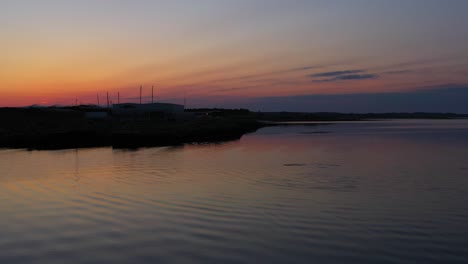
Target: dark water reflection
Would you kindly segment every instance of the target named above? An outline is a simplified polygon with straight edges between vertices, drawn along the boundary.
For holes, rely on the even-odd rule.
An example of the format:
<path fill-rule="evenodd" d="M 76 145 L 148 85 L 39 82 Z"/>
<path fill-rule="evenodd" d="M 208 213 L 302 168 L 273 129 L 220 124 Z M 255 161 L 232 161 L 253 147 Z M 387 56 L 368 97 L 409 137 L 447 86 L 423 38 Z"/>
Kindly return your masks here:
<path fill-rule="evenodd" d="M 57 151 L 0 150 L 0 263 L 259 263 L 466 263 L 468 259 L 468 135 L 468 121 L 414 121 L 369 122 L 319 126 L 297 126 L 265 128 L 238 141 L 224 144 L 142 149 L 135 151 L 113 150 L 109 148 Z"/>

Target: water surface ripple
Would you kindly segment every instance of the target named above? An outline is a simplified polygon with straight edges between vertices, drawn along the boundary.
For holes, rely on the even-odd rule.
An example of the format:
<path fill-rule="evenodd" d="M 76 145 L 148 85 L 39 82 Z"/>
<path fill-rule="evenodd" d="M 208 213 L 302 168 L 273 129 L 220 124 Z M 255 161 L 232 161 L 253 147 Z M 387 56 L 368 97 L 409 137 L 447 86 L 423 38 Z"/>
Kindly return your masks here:
<path fill-rule="evenodd" d="M 397 121 L 347 123 L 319 126 L 286 126 L 265 128 L 238 141 L 215 145 L 205 144 L 131 150 L 115 150 L 108 148 L 50 151 L 0 150 L 0 263 L 291 263 L 468 263 L 468 120 L 429 121 L 419 120 Z"/>

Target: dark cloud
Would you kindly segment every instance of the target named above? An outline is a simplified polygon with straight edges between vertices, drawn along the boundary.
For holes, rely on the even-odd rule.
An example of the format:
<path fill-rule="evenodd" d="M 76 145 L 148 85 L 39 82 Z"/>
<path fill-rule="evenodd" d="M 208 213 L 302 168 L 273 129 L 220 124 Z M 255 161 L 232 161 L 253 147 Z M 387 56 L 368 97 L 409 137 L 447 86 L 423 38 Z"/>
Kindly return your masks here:
<path fill-rule="evenodd" d="M 339 71 L 325 72 L 313 74 L 309 75 L 309 77 L 317 78 L 318 77 L 333 77 L 337 76 L 354 74 L 366 72 L 363 70 L 345 70 L 343 71 Z"/>
<path fill-rule="evenodd" d="M 358 80 L 373 79 L 377 78 L 380 76 L 373 74 L 353 74 L 351 75 L 344 75 L 338 76 L 334 78 L 326 80 L 327 81 L 331 81 L 348 80 Z"/>
<path fill-rule="evenodd" d="M 378 77 L 378 75 L 372 74 L 366 74 L 358 75 L 354 74 L 356 75 L 345 75 L 336 77 L 337 79 L 342 80 L 354 80 L 369 79 L 373 79 Z"/>
<path fill-rule="evenodd" d="M 325 72 L 307 75 L 315 80 L 312 81 L 317 82 L 332 82 L 339 81 L 354 80 L 358 80 L 375 79 L 379 77 L 379 75 L 367 73 L 367 71 L 365 70 L 355 69 L 357 70 L 349 70 L 337 71 Z M 327 77 L 329 78 L 324 78 Z"/>

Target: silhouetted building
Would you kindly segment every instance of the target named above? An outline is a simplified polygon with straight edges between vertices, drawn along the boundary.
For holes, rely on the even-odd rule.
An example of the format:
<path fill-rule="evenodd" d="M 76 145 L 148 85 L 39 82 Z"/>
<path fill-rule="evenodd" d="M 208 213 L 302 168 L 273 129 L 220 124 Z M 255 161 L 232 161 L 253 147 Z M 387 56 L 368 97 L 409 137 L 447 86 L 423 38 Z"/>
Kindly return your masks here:
<path fill-rule="evenodd" d="M 167 103 L 151 103 L 145 104 L 125 103 L 120 104 L 114 104 L 111 109 L 113 117 L 128 118 L 166 118 L 164 117 L 173 118 L 184 113 L 184 106 L 182 105 Z"/>

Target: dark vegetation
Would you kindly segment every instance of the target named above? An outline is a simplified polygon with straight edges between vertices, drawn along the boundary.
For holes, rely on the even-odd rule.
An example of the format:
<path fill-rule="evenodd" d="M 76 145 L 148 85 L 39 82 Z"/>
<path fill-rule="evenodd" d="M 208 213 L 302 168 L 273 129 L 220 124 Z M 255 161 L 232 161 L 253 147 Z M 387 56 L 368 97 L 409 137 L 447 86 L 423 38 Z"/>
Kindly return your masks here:
<path fill-rule="evenodd" d="M 251 112 L 245 109 L 188 109 L 185 114 L 177 116 L 170 116 L 158 115 L 151 117 L 124 119 L 114 116 L 109 113 L 109 117 L 104 119 L 94 119 L 86 118 L 86 111 L 108 111 L 104 108 L 84 107 L 16 108 L 0 108 L 0 147 L 38 149 L 58 149 L 88 147 L 111 146 L 117 148 L 131 148 L 174 145 L 187 143 L 218 142 L 238 139 L 246 133 L 252 132 L 264 126 L 277 125 L 273 122 L 302 121 L 330 121 L 374 119 L 429 118 L 445 119 L 456 118 L 466 118 L 466 115 L 431 113 L 404 113 L 370 114 L 314 113 L 269 112 Z"/>

